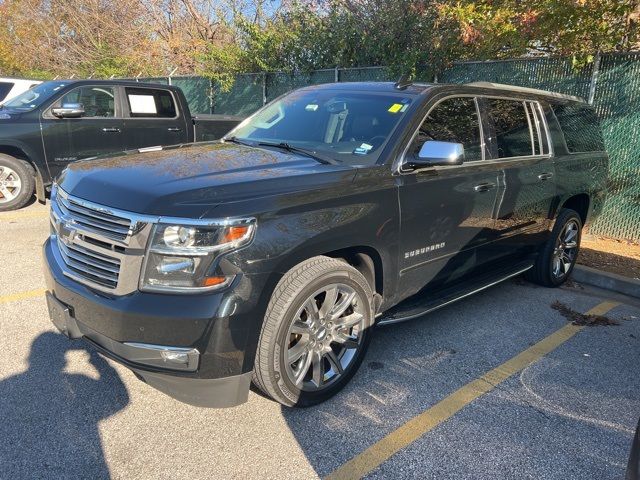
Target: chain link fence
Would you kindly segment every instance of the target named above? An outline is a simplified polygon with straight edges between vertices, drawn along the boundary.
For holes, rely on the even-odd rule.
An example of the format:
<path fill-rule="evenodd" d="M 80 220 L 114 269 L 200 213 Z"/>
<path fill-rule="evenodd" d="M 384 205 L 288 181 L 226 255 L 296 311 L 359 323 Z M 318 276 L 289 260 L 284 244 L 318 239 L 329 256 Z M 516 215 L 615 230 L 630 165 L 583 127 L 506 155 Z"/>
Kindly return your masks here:
<path fill-rule="evenodd" d="M 444 83 L 466 83 L 476 81 L 488 81 L 536 88 L 579 96 L 593 104 L 602 120 L 605 144 L 610 156 L 609 196 L 603 213 L 591 228 L 591 233 L 614 238 L 640 241 L 640 52 L 621 54 L 609 54 L 596 57 L 595 61 L 579 69 L 575 69 L 570 58 L 532 58 L 456 63 L 438 75 L 438 81 Z M 183 89 L 193 113 L 206 114 L 249 115 L 269 101 L 290 90 L 304 86 L 331 82 L 376 81 L 391 81 L 396 79 L 386 67 L 354 68 L 321 70 L 305 73 L 261 73 L 237 75 L 231 89 L 227 92 L 205 77 L 174 77 L 137 79 L 142 82 L 155 82 L 173 84 Z"/>
<path fill-rule="evenodd" d="M 608 237 L 640 241 L 640 52 L 624 54 L 609 54 L 596 57 L 595 61 L 581 69 L 574 69 L 569 58 L 544 58 L 497 61 L 457 63 L 441 74 L 439 81 L 449 83 L 463 83 L 482 80 L 536 88 L 580 96 L 593 104 L 601 120 L 606 148 L 610 156 L 609 194 L 602 214 L 591 228 L 591 233 Z"/>

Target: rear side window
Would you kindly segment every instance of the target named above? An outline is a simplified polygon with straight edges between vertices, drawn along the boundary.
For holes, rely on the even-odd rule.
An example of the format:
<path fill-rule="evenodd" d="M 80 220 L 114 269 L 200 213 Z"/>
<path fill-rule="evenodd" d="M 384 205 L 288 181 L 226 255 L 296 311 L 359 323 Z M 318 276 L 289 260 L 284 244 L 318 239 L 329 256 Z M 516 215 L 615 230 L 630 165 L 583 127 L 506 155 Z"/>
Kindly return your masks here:
<path fill-rule="evenodd" d="M 505 158 L 535 155 L 539 153 L 539 149 L 534 150 L 534 145 L 538 144 L 540 134 L 533 124 L 533 120 L 529 103 L 517 100 L 498 99 L 490 98 L 487 101 L 488 116 L 491 132 L 490 136 L 494 138 L 495 147 L 497 151 L 497 158 Z"/>
<path fill-rule="evenodd" d="M 429 140 L 459 143 L 464 145 L 465 161 L 482 160 L 480 127 L 478 115 L 474 99 L 470 97 L 459 97 L 445 100 L 435 106 L 429 113 L 420 127 L 417 135 L 409 151 L 415 157 L 424 143 Z"/>
<path fill-rule="evenodd" d="M 3 101 L 7 96 L 11 90 L 13 88 L 14 84 L 9 82 L 0 82 L 0 101 Z"/>
<path fill-rule="evenodd" d="M 156 89 L 128 87 L 125 90 L 131 117 L 138 118 L 174 118 L 177 114 L 175 103 L 173 97 L 169 91 Z"/>
<path fill-rule="evenodd" d="M 569 104 L 565 105 L 553 105 L 552 108 L 563 132 L 568 151 L 572 153 L 599 151 L 604 151 L 604 145 L 600 128 L 600 122 L 593 108 L 586 105 L 576 104 Z"/>

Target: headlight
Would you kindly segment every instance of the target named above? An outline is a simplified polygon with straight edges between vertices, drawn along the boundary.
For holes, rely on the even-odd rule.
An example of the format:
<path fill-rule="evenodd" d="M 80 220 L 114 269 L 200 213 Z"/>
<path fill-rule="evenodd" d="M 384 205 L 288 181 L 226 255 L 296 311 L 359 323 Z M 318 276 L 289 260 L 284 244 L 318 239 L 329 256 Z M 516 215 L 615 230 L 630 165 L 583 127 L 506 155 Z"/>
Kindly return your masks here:
<path fill-rule="evenodd" d="M 255 218 L 215 222 L 207 225 L 163 223 L 154 226 L 145 261 L 144 273 L 141 279 L 141 289 L 149 291 L 173 291 L 196 292 L 221 288 L 231 283 L 233 276 L 225 276 L 215 272 L 216 260 L 221 254 L 244 247 L 252 241 L 256 226 Z"/>

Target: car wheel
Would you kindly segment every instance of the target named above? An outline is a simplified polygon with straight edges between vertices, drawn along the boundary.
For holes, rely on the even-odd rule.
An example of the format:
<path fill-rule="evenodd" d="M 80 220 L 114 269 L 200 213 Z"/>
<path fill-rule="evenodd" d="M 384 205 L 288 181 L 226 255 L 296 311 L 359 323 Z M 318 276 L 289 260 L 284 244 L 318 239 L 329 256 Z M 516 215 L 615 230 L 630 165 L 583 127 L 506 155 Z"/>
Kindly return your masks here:
<path fill-rule="evenodd" d="M 369 343 L 370 331 L 374 319 L 371 287 L 363 275 L 345 262 L 328 257 L 318 256 L 302 262 L 284 275 L 276 287 L 268 305 L 260 337 L 254 370 L 254 384 L 267 395 L 284 405 L 304 407 L 314 405 L 331 397 L 347 384 L 361 363 Z"/>
<path fill-rule="evenodd" d="M 34 194 L 35 190 L 35 181 L 33 169 L 27 162 L 4 154 L 0 154 L 0 211 L 7 211 L 19 209 L 26 205 Z"/>
<path fill-rule="evenodd" d="M 550 236 L 540 252 L 533 267 L 525 274 L 528 279 L 543 286 L 554 287 L 561 285 L 568 279 L 575 265 L 579 250 L 582 230 L 582 221 L 578 213 L 570 209 L 561 209 Z"/>

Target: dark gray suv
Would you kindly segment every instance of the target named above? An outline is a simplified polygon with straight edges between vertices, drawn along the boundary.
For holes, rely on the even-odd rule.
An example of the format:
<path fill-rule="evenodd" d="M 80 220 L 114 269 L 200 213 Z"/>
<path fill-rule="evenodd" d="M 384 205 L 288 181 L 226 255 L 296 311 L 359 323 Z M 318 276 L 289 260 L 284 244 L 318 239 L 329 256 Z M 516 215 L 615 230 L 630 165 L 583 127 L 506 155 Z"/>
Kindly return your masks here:
<path fill-rule="evenodd" d="M 223 141 L 165 148 L 151 152 L 73 163 L 65 171 L 52 191 L 51 235 L 44 245 L 50 318 L 68 337 L 86 339 L 107 355 L 128 366 L 148 384 L 182 401 L 201 406 L 233 406 L 246 400 L 251 382 L 272 398 L 288 406 L 310 406 L 334 395 L 355 373 L 364 356 L 375 324 L 388 324 L 417 317 L 523 272 L 534 282 L 551 287 L 562 284 L 570 274 L 578 253 L 582 229 L 600 212 L 605 197 L 608 163 L 597 118 L 589 105 L 574 97 L 528 89 L 490 84 L 448 85 L 375 83 L 343 83 L 302 88 L 277 99 L 237 126 Z"/>

